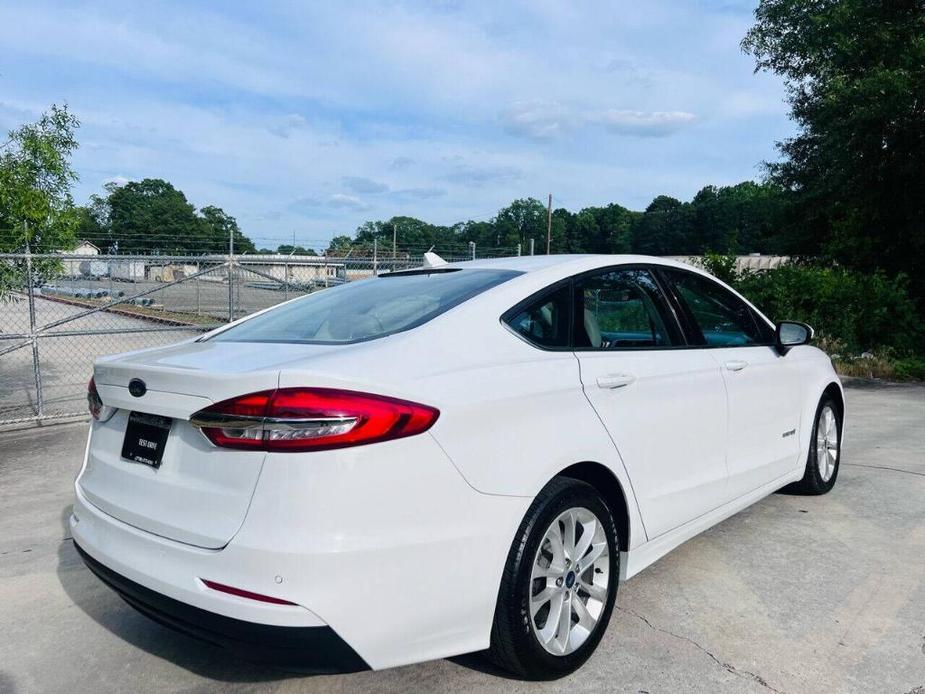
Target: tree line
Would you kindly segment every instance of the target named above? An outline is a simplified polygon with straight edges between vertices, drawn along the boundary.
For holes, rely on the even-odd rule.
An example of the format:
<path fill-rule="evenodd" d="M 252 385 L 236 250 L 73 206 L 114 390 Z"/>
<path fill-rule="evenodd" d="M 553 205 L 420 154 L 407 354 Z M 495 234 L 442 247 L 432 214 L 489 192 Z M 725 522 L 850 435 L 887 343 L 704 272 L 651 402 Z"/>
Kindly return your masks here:
<path fill-rule="evenodd" d="M 517 199 L 486 221 L 468 221 L 450 225 L 436 225 L 414 217 L 397 216 L 384 221 L 371 221 L 361 225 L 353 236 L 335 236 L 327 250 L 340 255 L 347 252 L 369 254 L 375 242 L 382 253 L 390 253 L 394 239 L 398 253 L 419 252 L 433 247 L 437 252 L 464 253 L 473 242 L 477 249 L 511 251 L 519 246 L 522 253 L 527 254 L 532 240 L 536 254 L 545 253 L 548 231 L 551 253 L 641 253 L 655 255 L 683 255 L 709 252 L 778 254 L 787 252 L 790 246 L 784 222 L 786 213 L 785 191 L 775 184 L 747 181 L 731 186 L 705 186 L 688 203 L 663 195 L 655 198 L 644 211 L 634 211 L 615 203 L 588 207 L 575 212 L 560 207 L 552 211 L 551 224 L 546 205 L 534 198 Z"/>
<path fill-rule="evenodd" d="M 653 254 L 746 253 L 785 254 L 816 258 L 819 262 L 865 273 L 884 272 L 887 276 L 905 278 L 913 298 L 925 306 L 925 129 L 925 0 L 827 0 L 808 4 L 803 0 L 761 0 L 741 48 L 755 58 L 756 69 L 780 74 L 785 84 L 797 135 L 778 144 L 780 159 L 765 165 L 763 181 L 704 187 L 688 202 L 658 195 L 642 212 L 615 203 L 574 211 L 558 208 L 552 214 L 551 252 L 648 253 Z M 0 251 L 59 250 L 84 237 L 108 252 L 222 253 L 231 234 L 239 252 L 257 251 L 231 215 L 212 205 L 197 210 L 180 190 L 158 178 L 107 186 L 104 195 L 92 197 L 86 206 L 74 206 L 70 191 L 76 176 L 70 166 L 79 120 L 65 107 L 54 106 L 36 122 L 15 129 L 0 147 Z M 387 254 L 395 238 L 398 252 L 420 252 L 431 247 L 456 255 L 471 243 L 482 249 L 527 250 L 532 238 L 539 252 L 545 252 L 547 220 L 544 204 L 528 197 L 513 202 L 488 221 L 467 221 L 443 227 L 407 215 L 363 223 L 352 235 L 334 236 L 327 250 L 337 254 L 369 252 L 374 242 Z M 315 250 L 289 245 L 276 247 L 278 252 L 309 253 Z"/>

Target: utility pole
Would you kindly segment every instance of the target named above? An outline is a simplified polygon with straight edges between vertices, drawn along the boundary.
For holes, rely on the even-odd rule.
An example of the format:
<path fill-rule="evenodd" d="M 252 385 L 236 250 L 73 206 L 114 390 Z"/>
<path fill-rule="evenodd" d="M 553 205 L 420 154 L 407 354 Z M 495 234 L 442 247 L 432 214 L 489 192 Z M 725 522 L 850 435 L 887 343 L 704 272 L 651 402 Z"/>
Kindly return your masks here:
<path fill-rule="evenodd" d="M 546 254 L 549 255 L 551 246 L 551 226 L 552 218 L 551 220 L 552 208 L 552 194 L 550 193 L 548 197 L 547 222 Z"/>
<path fill-rule="evenodd" d="M 470 241 L 469 244 L 470 249 L 471 253 L 471 259 L 474 260 L 476 259 L 476 244 L 474 241 Z"/>
<path fill-rule="evenodd" d="M 529 242 L 529 253 L 532 257 L 534 255 L 535 247 L 535 239 L 530 237 Z"/>
<path fill-rule="evenodd" d="M 378 276 L 378 237 L 374 236 L 373 241 L 373 270 L 374 276 Z"/>
<path fill-rule="evenodd" d="M 230 322 L 234 321 L 233 278 L 234 273 L 233 269 L 234 263 L 233 257 L 234 253 L 234 247 L 233 230 L 229 229 L 229 249 L 228 268 L 227 272 L 228 276 L 228 321 Z"/>

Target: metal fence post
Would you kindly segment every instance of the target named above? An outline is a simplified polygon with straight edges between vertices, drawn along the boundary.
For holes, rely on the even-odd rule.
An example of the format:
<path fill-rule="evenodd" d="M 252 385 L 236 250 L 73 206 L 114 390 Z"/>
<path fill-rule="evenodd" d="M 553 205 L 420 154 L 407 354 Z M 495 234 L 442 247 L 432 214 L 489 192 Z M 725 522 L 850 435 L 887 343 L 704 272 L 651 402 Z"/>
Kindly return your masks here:
<path fill-rule="evenodd" d="M 27 240 L 26 247 L 26 277 L 29 317 L 29 330 L 33 359 L 33 366 L 37 409 L 36 414 L 39 418 L 44 417 L 44 397 L 36 327 L 35 302 L 33 280 L 31 248 Z M 26 222 L 26 232 L 28 238 L 28 226 Z"/>
<path fill-rule="evenodd" d="M 200 283 L 200 278 L 198 274 L 201 269 L 201 265 L 197 262 L 196 266 L 196 270 L 197 276 L 195 277 L 196 283 L 196 310 L 197 316 L 201 315 L 201 306 Z"/>
<path fill-rule="evenodd" d="M 228 266 L 227 272 L 228 276 L 228 322 L 234 321 L 234 297 L 233 293 L 234 289 L 234 259 L 233 255 L 234 251 L 233 235 L 233 231 L 229 231 L 229 243 Z"/>

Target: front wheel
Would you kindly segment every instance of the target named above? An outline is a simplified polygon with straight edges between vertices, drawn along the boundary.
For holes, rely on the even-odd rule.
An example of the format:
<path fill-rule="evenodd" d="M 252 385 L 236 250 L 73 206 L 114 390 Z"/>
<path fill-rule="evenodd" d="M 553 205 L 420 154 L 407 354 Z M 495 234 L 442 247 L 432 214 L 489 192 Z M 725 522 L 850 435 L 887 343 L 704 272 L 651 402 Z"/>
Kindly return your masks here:
<path fill-rule="evenodd" d="M 597 647 L 610 618 L 616 594 L 619 572 L 619 545 L 612 513 L 594 488 L 583 482 L 568 478 L 556 478 L 541 491 L 528 511 L 513 542 L 503 576 L 492 631 L 489 655 L 496 664 L 515 675 L 528 679 L 554 679 L 571 673 L 583 664 Z"/>
<path fill-rule="evenodd" d="M 821 495 L 831 490 L 837 479 L 840 460 L 840 447 L 842 428 L 842 418 L 841 409 L 831 396 L 825 394 L 818 405 L 812 432 L 804 477 L 798 482 L 790 486 L 790 491 L 810 495 Z"/>

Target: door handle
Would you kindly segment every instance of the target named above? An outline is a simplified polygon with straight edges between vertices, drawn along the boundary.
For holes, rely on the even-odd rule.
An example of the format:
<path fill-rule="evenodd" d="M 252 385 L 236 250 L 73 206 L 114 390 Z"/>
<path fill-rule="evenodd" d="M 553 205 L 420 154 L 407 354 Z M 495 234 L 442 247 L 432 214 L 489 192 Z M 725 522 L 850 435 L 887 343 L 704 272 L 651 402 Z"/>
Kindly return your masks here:
<path fill-rule="evenodd" d="M 613 389 L 624 387 L 629 385 L 635 382 L 636 378 L 633 374 L 612 374 L 598 377 L 597 384 L 600 388 Z"/>
<path fill-rule="evenodd" d="M 731 360 L 726 362 L 725 363 L 725 369 L 732 371 L 740 371 L 744 369 L 748 366 L 748 362 L 743 360 Z"/>

